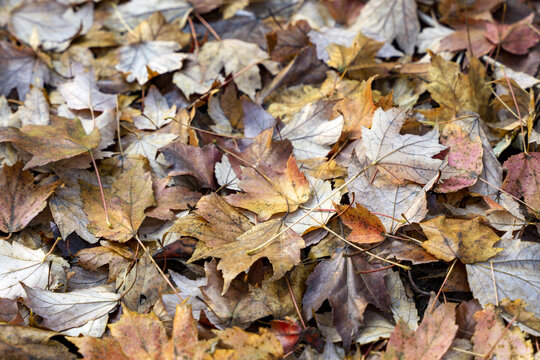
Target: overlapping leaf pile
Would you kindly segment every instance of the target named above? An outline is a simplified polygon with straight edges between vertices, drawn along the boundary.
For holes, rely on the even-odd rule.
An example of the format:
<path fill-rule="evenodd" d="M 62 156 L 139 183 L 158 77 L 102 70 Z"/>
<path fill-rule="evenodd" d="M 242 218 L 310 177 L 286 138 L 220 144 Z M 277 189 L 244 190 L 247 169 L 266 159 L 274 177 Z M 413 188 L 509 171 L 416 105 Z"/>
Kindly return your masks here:
<path fill-rule="evenodd" d="M 339 358 L 365 355 L 370 359 L 533 359 L 540 334 L 540 151 L 540 129 L 537 123 L 539 46 L 538 5 L 517 1 L 426 1 L 402 0 L 338 1 L 160 0 L 102 1 L 4 0 L 0 5 L 0 228 L 0 357 L 47 359 L 202 359 Z"/>

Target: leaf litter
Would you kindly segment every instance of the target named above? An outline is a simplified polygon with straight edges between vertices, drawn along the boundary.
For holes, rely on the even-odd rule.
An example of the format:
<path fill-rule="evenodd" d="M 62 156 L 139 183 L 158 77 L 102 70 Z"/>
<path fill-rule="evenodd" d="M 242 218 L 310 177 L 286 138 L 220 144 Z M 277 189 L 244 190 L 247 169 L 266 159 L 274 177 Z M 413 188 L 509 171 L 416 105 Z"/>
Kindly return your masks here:
<path fill-rule="evenodd" d="M 540 294 L 538 102 L 540 24 L 535 3 L 497 0 L 467 2 L 394 0 L 292 1 L 206 0 L 56 1 L 3 1 L 0 10 L 0 236 L 0 349 L 11 358 L 61 359 L 270 359 L 351 358 L 384 359 L 533 359 L 539 356 Z"/>

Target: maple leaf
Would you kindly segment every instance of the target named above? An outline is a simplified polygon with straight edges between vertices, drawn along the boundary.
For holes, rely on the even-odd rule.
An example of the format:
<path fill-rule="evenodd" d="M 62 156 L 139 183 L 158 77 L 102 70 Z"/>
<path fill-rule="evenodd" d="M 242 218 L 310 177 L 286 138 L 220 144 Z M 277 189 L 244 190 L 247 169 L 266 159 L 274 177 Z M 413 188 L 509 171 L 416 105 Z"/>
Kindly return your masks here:
<path fill-rule="evenodd" d="M 226 76 L 230 75 L 234 75 L 242 71 L 241 75 L 235 76 L 234 80 L 239 89 L 245 93 L 253 100 L 255 97 L 255 93 L 261 86 L 261 82 L 258 67 L 253 65 L 261 63 L 273 74 L 277 73 L 277 63 L 268 59 L 268 54 L 254 44 L 235 39 L 225 39 L 221 41 L 210 41 L 205 43 L 202 47 L 197 59 L 199 63 L 204 70 L 204 79 L 222 81 L 223 77 L 219 74 L 223 68 Z M 201 82 L 206 82 L 206 80 L 202 80 Z"/>
<path fill-rule="evenodd" d="M 417 7 L 415 2 L 411 0 L 370 0 L 362 10 L 358 18 L 351 28 L 357 31 L 365 29 L 375 33 L 383 35 L 387 42 L 391 43 L 395 39 L 400 47 L 408 54 L 412 54 L 416 43 L 416 39 L 420 30 L 420 26 L 416 11 Z"/>
<path fill-rule="evenodd" d="M 403 321 L 398 322 L 388 342 L 387 349 L 381 359 L 388 360 L 400 359 L 411 360 L 432 360 L 441 359 L 449 349 L 459 327 L 455 323 L 455 304 L 447 304 L 441 304 L 431 313 L 425 314 L 423 321 L 415 332 L 411 331 Z"/>
<path fill-rule="evenodd" d="M 50 121 L 49 104 L 44 90 L 33 86 L 30 91 L 26 96 L 25 101 L 23 106 L 20 106 L 14 116 L 20 122 L 22 126 L 29 125 L 48 125 Z"/>
<path fill-rule="evenodd" d="M 171 165 L 169 172 L 169 176 L 186 175 L 190 175 L 196 178 L 203 186 L 213 188 L 215 184 L 214 175 L 214 168 L 216 163 L 219 159 L 220 154 L 217 148 L 213 144 L 209 144 L 201 148 L 189 145 L 176 141 L 162 148 L 161 151 L 167 160 Z"/>
<path fill-rule="evenodd" d="M 290 212 L 294 211 L 303 203 L 309 199 L 310 192 L 309 183 L 303 173 L 298 169 L 295 159 L 291 156 L 288 161 L 286 170 L 281 174 L 273 176 L 270 181 L 255 170 L 251 168 L 244 168 L 241 179 L 238 185 L 245 193 L 229 195 L 225 198 L 229 204 L 247 209 L 258 214 L 260 220 L 266 220 L 274 214 L 282 212 Z"/>
<path fill-rule="evenodd" d="M 27 295 L 25 302 L 31 308 L 33 312 L 45 318 L 41 325 L 56 331 L 62 332 L 67 335 L 76 336 L 80 334 L 95 336 L 101 336 L 105 330 L 109 312 L 117 306 L 120 296 L 114 292 L 107 286 L 100 286 L 92 288 L 75 290 L 67 293 L 60 293 L 38 289 L 34 289 L 28 286 L 23 283 L 22 285 Z"/>
<path fill-rule="evenodd" d="M 168 107 L 167 101 L 155 86 L 151 86 L 144 100 L 144 109 L 142 115 L 136 116 L 133 119 L 135 126 L 140 129 L 155 130 L 160 128 L 168 123 L 170 123 L 176 112 L 176 106 Z"/>
<path fill-rule="evenodd" d="M 309 104 L 302 108 L 280 131 L 281 137 L 291 141 L 293 148 L 293 153 L 298 160 L 307 159 L 326 156 L 331 149 L 329 145 L 333 144 L 339 139 L 343 125 L 343 117 L 339 116 L 332 120 L 327 120 L 332 116 L 334 102 L 318 101 Z"/>
<path fill-rule="evenodd" d="M 174 213 L 170 210 L 187 210 L 189 205 L 194 204 L 201 198 L 201 194 L 190 190 L 188 188 L 181 186 L 167 186 L 170 181 L 170 177 L 166 177 L 159 180 L 154 180 L 153 185 L 153 191 L 156 202 L 156 207 L 151 208 L 146 211 L 146 214 L 151 217 L 163 220 L 171 220 L 175 218 Z"/>
<path fill-rule="evenodd" d="M 238 210 L 227 203 L 223 198 L 213 192 L 212 194 L 202 197 L 197 204 L 196 216 L 188 216 L 178 219 L 170 230 L 183 235 L 194 237 L 204 242 L 206 246 L 213 247 L 234 242 L 238 237 L 246 232 L 253 226 L 247 217 Z"/>
<path fill-rule="evenodd" d="M 499 359 L 521 359 L 532 358 L 533 354 L 532 344 L 530 340 L 525 340 L 525 335 L 519 328 L 515 326 L 509 329 L 505 325 L 492 304 L 487 304 L 485 309 L 477 312 L 474 316 L 477 323 L 472 340 L 474 344 L 473 351 L 477 353 L 484 354 L 488 356 L 494 356 Z"/>
<path fill-rule="evenodd" d="M 82 70 L 76 74 L 73 81 L 60 84 L 58 88 L 63 97 L 66 101 L 68 108 L 76 110 L 87 109 L 91 109 L 94 111 L 102 111 L 112 109 L 114 109 L 116 105 L 116 96 L 114 95 L 102 93 L 98 88 L 92 71 L 85 72 Z"/>
<path fill-rule="evenodd" d="M 374 269 L 374 266 L 359 255 L 349 256 L 342 250 L 335 253 L 330 260 L 320 262 L 307 280 L 307 290 L 303 299 L 304 314 L 307 319 L 313 317 L 312 312 L 320 308 L 323 302 L 327 299 L 332 307 L 332 313 L 333 323 L 344 342 L 344 346 L 348 347 L 355 336 L 361 324 L 364 312 L 368 304 L 373 304 L 384 312 L 388 312 L 390 307 L 389 295 L 385 284 L 383 272 L 371 272 L 357 273 Z"/>
<path fill-rule="evenodd" d="M 168 145 L 178 137 L 176 134 L 162 133 L 155 132 L 150 134 L 145 134 L 134 139 L 125 150 L 124 153 L 130 155 L 141 155 L 148 159 L 149 164 L 155 174 L 159 177 L 165 177 L 166 175 L 165 166 L 161 165 L 156 158 L 159 150 L 161 148 Z"/>
<path fill-rule="evenodd" d="M 371 129 L 363 128 L 363 144 L 367 158 L 376 164 L 377 169 L 392 181 L 398 184 L 404 184 L 407 180 L 422 184 L 426 184 L 441 170 L 443 161 L 438 159 L 432 157 L 447 148 L 438 143 L 439 132 L 435 129 L 422 136 L 407 134 L 402 136 L 399 132 L 406 119 L 406 115 L 403 110 L 393 108 L 385 111 L 380 108 L 375 111 Z"/>
<path fill-rule="evenodd" d="M 439 217 L 420 223 L 421 228 L 429 239 L 421 244 L 427 251 L 443 261 L 449 262 L 456 258 L 460 259 L 462 263 L 467 264 L 485 261 L 494 256 L 503 249 L 499 248 L 493 248 L 493 245 L 499 241 L 500 237 L 490 228 L 481 222 L 481 218 L 476 218 L 471 220 L 451 219 L 447 219 L 444 215 Z"/>
<path fill-rule="evenodd" d="M 76 255 L 80 266 L 86 269 L 95 271 L 103 266 L 108 265 L 109 271 L 109 280 L 113 281 L 125 271 L 136 256 L 131 251 L 124 246 L 116 245 L 102 240 L 99 247 L 95 247 L 79 250 Z"/>
<path fill-rule="evenodd" d="M 32 158 L 26 164 L 23 170 L 34 167 L 48 164 L 57 161 L 70 158 L 85 153 L 98 146 L 100 142 L 100 134 L 97 128 L 93 130 L 91 134 L 87 135 L 78 119 L 72 120 L 59 117 L 53 117 L 50 125 L 45 126 L 41 125 L 28 125 L 21 128 L 20 130 L 12 127 L 0 129 L 0 142 L 12 142 L 22 149 L 32 154 Z"/>
<path fill-rule="evenodd" d="M 0 196 L 0 230 L 6 233 L 11 233 L 20 231 L 37 215 L 46 207 L 46 200 L 60 183 L 58 181 L 44 186 L 36 186 L 34 183 L 34 176 L 28 171 L 22 171 L 23 164 L 18 162 L 11 167 L 4 165 L 0 174 L 0 189 L 2 189 Z"/>
<path fill-rule="evenodd" d="M 284 228 L 283 224 L 279 219 L 275 219 L 260 223 L 238 237 L 237 241 L 208 249 L 196 254 L 190 261 L 211 256 L 217 257 L 221 259 L 217 268 L 223 272 L 224 284 L 222 295 L 226 293 L 232 280 L 240 273 L 249 269 L 253 263 L 260 259 L 265 257 L 272 263 L 274 274 L 270 281 L 276 280 L 280 278 L 294 266 L 300 264 L 300 250 L 306 246 L 303 239 L 292 230 L 288 230 L 284 232 L 271 242 L 255 253 L 250 256 L 246 253 L 262 245 L 269 239 L 280 233 Z"/>
<path fill-rule="evenodd" d="M 126 80 L 129 82 L 136 80 L 141 85 L 145 84 L 148 80 L 157 74 L 161 74 L 182 68 L 182 61 L 189 55 L 175 52 L 180 50 L 180 46 L 177 42 L 169 40 L 159 40 L 159 33 L 155 34 L 148 22 L 144 21 L 139 24 L 133 31 L 127 34 L 127 40 L 128 44 L 119 48 L 118 53 L 118 62 L 116 69 L 127 74 Z"/>
<path fill-rule="evenodd" d="M 371 243 L 383 241 L 385 238 L 385 228 L 380 219 L 371 213 L 364 207 L 358 204 L 356 207 L 350 207 L 346 205 L 338 206 L 337 209 L 340 213 L 340 217 L 344 224 L 353 230 L 352 233 L 347 236 L 347 240 L 357 243 Z"/>
<path fill-rule="evenodd" d="M 65 281 L 65 275 L 63 267 L 68 267 L 68 263 L 60 257 L 54 255 L 50 255 L 45 259 L 46 254 L 42 249 L 33 250 L 15 242 L 11 244 L 6 241 L 0 241 L 0 275 L 2 278 L 2 282 L 0 286 L 0 298 L 16 299 L 21 296 L 26 295 L 21 285 L 22 280 L 29 286 L 35 289 L 44 289 L 49 286 L 54 287 Z"/>
<path fill-rule="evenodd" d="M 502 188 L 518 198 L 523 197 L 526 203 L 536 209 L 540 209 L 540 192 L 538 188 L 540 181 L 540 153 L 536 152 L 532 152 L 528 154 L 522 153 L 512 156 L 505 161 L 503 165 L 503 168 L 508 171 L 507 176 L 504 181 Z"/>
<path fill-rule="evenodd" d="M 42 88 L 45 83 L 51 82 L 51 74 L 47 65 L 39 56 L 30 49 L 25 47 L 20 48 L 5 41 L 0 41 L 0 94 L 7 96 L 12 89 L 16 88 L 20 99 L 26 96 L 30 89 L 30 85 Z"/>
<path fill-rule="evenodd" d="M 155 204 L 150 173 L 145 170 L 146 165 L 143 160 L 135 158 L 131 167 L 122 172 L 110 188 L 104 189 L 105 202 L 107 203 L 109 219 L 105 216 L 99 188 L 81 181 L 81 196 L 83 200 L 83 208 L 90 222 L 87 228 L 97 237 L 104 237 L 110 240 L 125 242 L 132 238 L 136 233 L 145 217 L 145 209 Z"/>
<path fill-rule="evenodd" d="M 530 48 L 540 41 L 540 36 L 532 23 L 533 22 L 534 14 L 532 13 L 523 19 L 513 24 L 486 23 L 486 30 L 485 37 L 494 44 L 498 44 L 505 50 L 511 53 L 519 55 L 523 55 L 527 54 Z"/>
<path fill-rule="evenodd" d="M 299 53 L 303 47 L 310 44 L 308 33 L 312 30 L 308 22 L 304 20 L 300 20 L 293 24 L 290 23 L 286 29 L 278 30 L 270 33 L 266 35 L 269 52 L 273 60 L 282 62 L 291 59 Z"/>

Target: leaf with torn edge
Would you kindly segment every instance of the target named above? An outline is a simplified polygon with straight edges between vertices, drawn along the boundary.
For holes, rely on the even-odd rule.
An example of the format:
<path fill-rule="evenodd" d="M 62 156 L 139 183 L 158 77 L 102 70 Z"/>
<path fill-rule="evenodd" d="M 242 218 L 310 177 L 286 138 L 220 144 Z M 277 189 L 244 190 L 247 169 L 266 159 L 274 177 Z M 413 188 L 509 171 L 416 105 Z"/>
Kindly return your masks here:
<path fill-rule="evenodd" d="M 406 113 L 402 110 L 395 108 L 385 111 L 380 108 L 375 111 L 371 129 L 363 128 L 363 144 L 367 158 L 376 164 L 377 169 L 392 181 L 398 184 L 403 184 L 407 181 L 412 181 L 421 184 L 426 184 L 437 174 L 443 164 L 442 160 L 432 158 L 447 148 L 438 143 L 439 133 L 436 129 L 422 136 L 408 134 L 402 135 L 399 132 L 406 119 Z"/>
<path fill-rule="evenodd" d="M 37 289 L 28 286 L 23 283 L 22 285 L 27 295 L 25 302 L 33 311 L 44 319 L 41 325 L 50 329 L 61 332 L 68 335 L 76 336 L 80 334 L 100 337 L 105 330 L 109 312 L 113 310 L 117 305 L 121 295 L 112 292 L 110 287 L 106 286 L 100 286 L 92 288 L 76 290 L 66 293 L 61 293 Z M 88 323 L 94 323 L 86 329 L 84 327 Z M 79 331 L 77 328 L 84 328 Z"/>
<path fill-rule="evenodd" d="M 24 281 L 29 286 L 35 289 L 44 289 L 49 286 L 54 287 L 65 281 L 65 274 L 63 268 L 70 265 L 60 257 L 50 254 L 44 262 L 45 253 L 42 249 L 33 250 L 22 245 L 16 242 L 12 244 L 6 241 L 0 241 L 0 277 L 2 280 L 0 284 L 0 298 L 16 299 L 25 295 L 20 283 Z"/>
<path fill-rule="evenodd" d="M 293 153 L 298 160 L 310 159 L 320 157 L 325 157 L 331 149 L 331 145 L 335 143 L 340 137 L 343 126 L 343 118 L 341 115 L 330 121 L 332 115 L 334 103 L 320 100 L 309 104 L 304 107 L 297 113 L 293 117 L 280 132 L 280 136 L 291 141 L 293 148 Z"/>
<path fill-rule="evenodd" d="M 244 233 L 234 242 L 205 250 L 189 261 L 191 261 L 212 256 L 221 259 L 218 265 L 217 269 L 223 271 L 224 285 L 222 294 L 226 293 L 233 279 L 240 273 L 248 270 L 253 263 L 260 259 L 265 257 L 269 260 L 273 267 L 274 274 L 271 280 L 276 280 L 280 278 L 294 266 L 300 264 L 300 251 L 305 245 L 303 239 L 292 230 L 287 230 L 277 238 L 252 255 L 248 255 L 247 252 L 256 248 L 283 230 L 284 226 L 280 219 L 275 219 L 260 223 Z"/>
<path fill-rule="evenodd" d="M 58 181 L 44 186 L 36 186 L 34 183 L 34 177 L 30 171 L 22 171 L 23 166 L 22 162 L 18 162 L 11 167 L 4 165 L 0 177 L 0 230 L 6 233 L 11 233 L 20 231 L 37 215 L 47 206 L 47 199 L 53 192 L 56 187 L 60 184 Z"/>
<path fill-rule="evenodd" d="M 310 195 L 309 183 L 303 173 L 298 169 L 295 159 L 291 156 L 288 161 L 286 170 L 282 173 L 272 177 L 270 182 L 253 169 L 248 167 L 244 168 L 241 180 L 238 185 L 245 193 L 239 193 L 227 196 L 226 201 L 232 205 L 247 209 L 258 214 L 260 220 L 266 220 L 276 213 L 295 211 L 300 205 L 308 200 Z"/>
<path fill-rule="evenodd" d="M 61 160 L 70 158 L 85 153 L 99 145 L 100 141 L 100 134 L 97 128 L 93 130 L 91 134 L 87 135 L 81 124 L 80 120 L 76 119 L 73 120 L 59 117 L 53 117 L 51 121 L 51 125 L 44 126 L 40 125 L 27 125 L 19 129 L 11 127 L 0 129 L 0 142 L 11 142 L 34 156 L 27 162 L 23 170 Z"/>
<path fill-rule="evenodd" d="M 443 215 L 427 221 L 420 223 L 421 227 L 428 240 L 422 243 L 422 247 L 439 259 L 444 261 L 449 262 L 457 258 L 464 264 L 469 264 L 486 261 L 501 251 L 503 249 L 492 247 L 501 239 L 498 235 L 478 217 L 471 220 L 453 219 L 448 219 Z"/>
<path fill-rule="evenodd" d="M 144 109 L 141 115 L 134 116 L 133 121 L 136 127 L 143 130 L 154 130 L 158 129 L 172 121 L 171 118 L 175 116 L 176 112 L 176 105 L 169 107 L 166 99 L 153 84 L 144 99 Z"/>
<path fill-rule="evenodd" d="M 125 242 L 131 239 L 136 233 L 146 216 L 145 209 L 155 204 L 152 188 L 151 174 L 145 168 L 145 161 L 139 159 L 128 169 L 123 172 L 109 188 L 104 189 L 105 200 L 107 204 L 110 226 L 105 215 L 99 188 L 81 181 L 81 196 L 83 200 L 83 208 L 90 222 L 87 228 L 97 237 L 104 237 L 110 240 Z"/>

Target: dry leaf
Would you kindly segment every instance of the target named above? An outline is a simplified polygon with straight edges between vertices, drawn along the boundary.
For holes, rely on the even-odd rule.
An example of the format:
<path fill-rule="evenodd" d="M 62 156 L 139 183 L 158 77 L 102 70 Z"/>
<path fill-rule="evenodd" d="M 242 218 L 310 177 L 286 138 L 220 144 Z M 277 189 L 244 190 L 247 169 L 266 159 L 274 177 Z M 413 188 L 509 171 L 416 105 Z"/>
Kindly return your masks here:
<path fill-rule="evenodd" d="M 165 98 L 155 86 L 151 86 L 144 100 L 144 109 L 141 115 L 135 116 L 133 119 L 135 126 L 140 129 L 147 130 L 156 130 L 171 122 L 176 113 L 176 106 L 169 107 Z"/>
<path fill-rule="evenodd" d="M 505 179 L 502 188 L 511 194 L 519 198 L 523 197 L 526 203 L 536 209 L 540 209 L 540 191 L 537 186 L 540 182 L 540 153 L 532 152 L 527 154 L 522 153 L 512 156 L 504 162 L 504 169 L 508 171 L 507 177 Z"/>
<path fill-rule="evenodd" d="M 156 203 L 156 207 L 153 207 L 146 211 L 146 214 L 151 217 L 163 220 L 171 220 L 175 218 L 175 214 L 170 210 L 184 210 L 188 209 L 189 205 L 194 205 L 201 197 L 201 193 L 194 192 L 185 187 L 172 185 L 173 186 L 167 186 L 170 181 L 170 177 L 166 177 L 159 180 L 154 180 L 153 185 L 153 190 Z"/>
<path fill-rule="evenodd" d="M 356 243 L 373 243 L 383 241 L 385 238 L 385 228 L 380 219 L 371 213 L 364 207 L 358 204 L 354 207 L 345 205 L 338 206 L 337 209 L 339 211 L 340 217 L 344 224 L 353 231 L 347 236 L 347 240 Z"/>
<path fill-rule="evenodd" d="M 73 81 L 60 84 L 58 88 L 69 108 L 75 110 L 90 109 L 93 111 L 103 111 L 113 109 L 116 107 L 116 96 L 114 95 L 104 93 L 99 90 L 92 71 L 83 72 L 82 70 L 76 74 Z"/>

